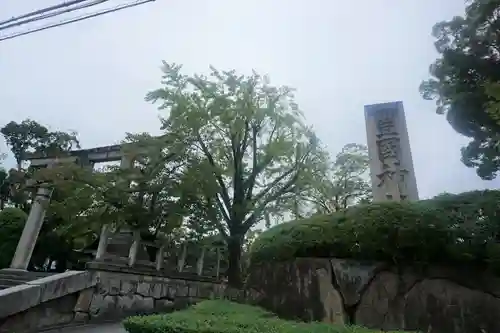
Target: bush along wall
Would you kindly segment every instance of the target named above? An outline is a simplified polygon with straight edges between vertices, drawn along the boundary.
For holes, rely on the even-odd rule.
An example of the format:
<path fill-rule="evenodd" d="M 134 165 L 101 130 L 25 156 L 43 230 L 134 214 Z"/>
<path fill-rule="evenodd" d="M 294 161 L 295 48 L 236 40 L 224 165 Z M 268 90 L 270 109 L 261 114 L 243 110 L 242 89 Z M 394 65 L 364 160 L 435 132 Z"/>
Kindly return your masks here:
<path fill-rule="evenodd" d="M 261 308 L 218 300 L 202 302 L 188 309 L 167 314 L 137 317 L 130 317 L 124 321 L 124 326 L 129 333 L 158 333 L 162 332 L 175 333 L 271 333 L 381 333 L 381 331 L 352 326 L 331 325 L 319 323 L 302 323 L 282 320 Z"/>
<path fill-rule="evenodd" d="M 22 233 L 27 216 L 25 212 L 20 209 L 12 207 L 7 207 L 0 211 L 0 269 L 9 267 L 11 261 L 16 249 L 20 237 Z"/>
<path fill-rule="evenodd" d="M 396 264 L 404 263 L 423 264 L 472 265 L 500 272 L 500 191 L 489 190 L 468 192 L 455 195 L 441 195 L 429 200 L 399 203 L 393 202 L 359 205 L 337 213 L 288 222 L 269 229 L 260 235 L 251 248 L 251 261 L 252 265 L 264 262 L 289 260 L 299 257 L 330 257 L 389 262 Z"/>

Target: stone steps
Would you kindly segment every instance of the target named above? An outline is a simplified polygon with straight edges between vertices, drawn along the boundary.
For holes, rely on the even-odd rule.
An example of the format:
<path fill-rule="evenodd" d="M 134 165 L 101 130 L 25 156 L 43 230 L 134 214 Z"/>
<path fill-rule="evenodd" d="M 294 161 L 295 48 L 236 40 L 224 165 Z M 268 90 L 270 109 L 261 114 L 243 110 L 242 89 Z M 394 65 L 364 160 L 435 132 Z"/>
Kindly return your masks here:
<path fill-rule="evenodd" d="M 0 280 L 0 289 L 3 289 L 21 284 L 22 284 L 25 282 L 23 281 L 8 279 L 1 277 Z"/>
<path fill-rule="evenodd" d="M 37 272 L 32 272 L 20 270 L 6 269 L 0 269 L 0 290 L 19 285 L 41 278 L 53 275 L 53 273 Z"/>

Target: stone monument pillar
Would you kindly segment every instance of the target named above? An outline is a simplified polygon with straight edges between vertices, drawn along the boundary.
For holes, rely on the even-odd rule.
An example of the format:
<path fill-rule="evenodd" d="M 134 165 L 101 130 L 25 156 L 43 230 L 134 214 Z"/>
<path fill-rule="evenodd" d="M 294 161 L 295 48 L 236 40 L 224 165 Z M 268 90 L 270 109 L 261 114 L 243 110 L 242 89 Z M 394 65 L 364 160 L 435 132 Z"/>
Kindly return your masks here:
<path fill-rule="evenodd" d="M 408 200 L 413 201 L 419 199 L 415 175 L 413 165 L 404 111 L 402 102 L 396 102 L 368 105 L 365 106 L 365 115 L 367 138 L 367 143 L 369 152 L 370 166 L 370 173 L 372 185 L 373 196 L 374 202 L 387 201 L 403 201 Z"/>
<path fill-rule="evenodd" d="M 42 184 L 38 189 L 35 198 L 34 198 L 30 212 L 25 224 L 21 237 L 19 241 L 13 258 L 11 263 L 10 268 L 14 269 L 27 270 L 36 242 L 44 221 L 46 209 L 46 207 L 49 203 L 52 190 L 45 184 Z"/>

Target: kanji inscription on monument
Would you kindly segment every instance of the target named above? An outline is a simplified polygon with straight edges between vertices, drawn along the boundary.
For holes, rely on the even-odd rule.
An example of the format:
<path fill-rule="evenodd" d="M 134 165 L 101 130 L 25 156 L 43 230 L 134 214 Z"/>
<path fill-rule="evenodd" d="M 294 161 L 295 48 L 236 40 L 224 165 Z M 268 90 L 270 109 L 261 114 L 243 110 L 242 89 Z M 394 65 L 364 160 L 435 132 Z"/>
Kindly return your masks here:
<path fill-rule="evenodd" d="M 412 159 L 404 111 L 402 102 L 387 103 L 370 105 L 365 105 L 365 117 L 370 163 L 370 170 L 373 194 L 374 201 L 393 201 L 418 200 L 418 193 Z"/>

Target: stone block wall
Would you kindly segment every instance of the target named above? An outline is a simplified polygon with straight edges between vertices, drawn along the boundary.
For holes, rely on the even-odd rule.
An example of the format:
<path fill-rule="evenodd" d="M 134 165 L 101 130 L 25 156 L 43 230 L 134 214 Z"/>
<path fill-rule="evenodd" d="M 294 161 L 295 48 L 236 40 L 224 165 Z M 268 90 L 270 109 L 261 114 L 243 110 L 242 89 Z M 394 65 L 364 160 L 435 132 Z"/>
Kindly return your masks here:
<path fill-rule="evenodd" d="M 91 296 L 88 307 L 86 311 L 87 319 L 96 320 L 102 319 L 123 318 L 129 315 L 167 312 L 182 308 L 201 300 L 224 296 L 225 288 L 223 284 L 190 280 L 181 280 L 164 277 L 100 271 L 102 272 L 95 272 L 98 282 L 95 290 Z"/>
<path fill-rule="evenodd" d="M 491 274 L 468 267 L 461 270 L 437 267 L 417 268 L 398 268 L 379 263 L 368 263 L 330 258 L 302 258 L 291 262 L 266 264 L 252 267 L 246 286 L 255 289 L 262 294 L 258 304 L 284 317 L 309 321 L 314 320 L 342 324 L 355 324 L 372 328 L 391 330 L 420 331 L 430 333 L 495 333 L 500 331 L 500 279 Z"/>

